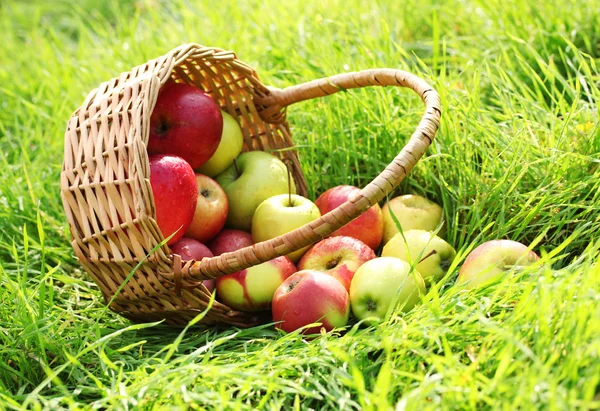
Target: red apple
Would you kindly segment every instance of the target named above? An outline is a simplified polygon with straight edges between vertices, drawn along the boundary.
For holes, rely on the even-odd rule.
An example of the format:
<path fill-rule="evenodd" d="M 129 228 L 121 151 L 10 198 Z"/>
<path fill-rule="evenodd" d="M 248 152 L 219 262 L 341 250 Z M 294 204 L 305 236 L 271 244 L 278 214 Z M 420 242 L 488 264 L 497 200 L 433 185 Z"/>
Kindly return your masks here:
<path fill-rule="evenodd" d="M 198 199 L 193 219 L 185 235 L 195 239 L 202 243 L 206 243 L 216 236 L 220 232 L 224 225 L 227 217 L 228 209 L 228 202 L 226 194 L 217 182 L 211 178 L 202 174 L 196 173 L 196 179 L 198 186 Z"/>
<path fill-rule="evenodd" d="M 156 220 L 162 234 L 165 238 L 175 234 L 167 243 L 169 245 L 173 244 L 182 237 L 192 221 L 198 197 L 198 190 L 195 175 L 190 165 L 180 157 L 168 155 L 149 156 L 150 168 L 150 179 L 156 212 Z"/>
<path fill-rule="evenodd" d="M 167 82 L 159 92 L 156 104 L 150 118 L 150 133 L 147 151 L 151 154 L 170 154 L 179 156 L 186 160 L 193 169 L 197 169 L 208 161 L 217 149 L 222 135 L 223 125 L 223 119 L 220 108 L 213 99 L 197 87 L 183 83 Z"/>
<path fill-rule="evenodd" d="M 171 246 L 170 246 L 172 253 L 180 255 L 183 261 L 194 260 L 199 261 L 206 257 L 213 257 L 213 254 L 208 247 L 196 240 L 195 239 L 183 237 Z M 214 280 L 209 279 L 202 282 L 205 287 L 212 293 L 214 286 Z"/>
<path fill-rule="evenodd" d="M 325 330 L 329 331 L 337 327 L 346 326 L 349 316 L 349 298 L 348 293 L 341 283 L 331 276 L 325 274 L 315 270 L 302 270 L 292 275 L 277 289 L 273 298 L 272 307 L 273 321 L 278 323 L 276 327 L 286 332 L 291 332 L 307 325 L 320 322 Z M 311 334 L 318 333 L 321 327 L 317 326 L 304 329 L 304 333 Z"/>
<path fill-rule="evenodd" d="M 232 252 L 245 247 L 252 245 L 253 243 L 251 234 L 244 231 L 233 229 L 225 229 L 220 232 L 208 245 L 215 257 L 227 252 Z"/>
<path fill-rule="evenodd" d="M 347 236 L 355 238 L 362 241 L 374 250 L 379 246 L 382 240 L 383 232 L 383 219 L 380 205 L 376 204 L 366 211 L 359 217 L 334 232 L 331 236 Z M 337 186 L 330 189 L 321 194 L 315 202 L 322 215 L 336 208 L 347 201 L 361 191 L 358 187 L 344 185 L 346 186 Z"/>
<path fill-rule="evenodd" d="M 343 236 L 334 236 L 321 241 L 308 250 L 301 259 L 298 264 L 298 270 L 305 270 L 310 269 L 319 271 L 332 276 L 342 283 L 348 292 L 354 274 L 363 263 L 376 257 L 375 253 L 371 248 L 361 241 L 351 237 Z"/>
<path fill-rule="evenodd" d="M 282 256 L 272 260 L 256 265 L 235 273 L 225 275 L 217 278 L 216 283 L 217 293 L 221 302 L 234 309 L 242 311 L 252 312 L 266 310 L 271 306 L 271 302 L 276 289 L 291 275 L 296 272 L 296 268 L 290 259 L 286 256 Z"/>

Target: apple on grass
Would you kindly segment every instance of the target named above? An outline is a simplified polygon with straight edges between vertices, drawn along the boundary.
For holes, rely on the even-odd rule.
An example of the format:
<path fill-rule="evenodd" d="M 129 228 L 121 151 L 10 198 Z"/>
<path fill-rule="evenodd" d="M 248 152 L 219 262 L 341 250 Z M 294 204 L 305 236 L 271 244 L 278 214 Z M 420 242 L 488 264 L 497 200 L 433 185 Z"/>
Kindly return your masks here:
<path fill-rule="evenodd" d="M 384 226 L 383 229 L 383 243 L 385 244 L 399 232 L 398 228 L 389 210 L 391 210 L 398 220 L 403 231 L 407 231 L 413 229 L 420 229 L 428 231 L 435 231 L 441 222 L 443 217 L 442 208 L 437 204 L 422 196 L 410 194 L 396 197 L 390 200 L 383 206 L 382 210 Z M 445 227 L 443 226 L 438 234 L 442 237 L 444 233 Z"/>
<path fill-rule="evenodd" d="M 374 250 L 377 249 L 381 242 L 383 233 L 383 220 L 381 210 L 377 203 L 361 215 L 333 233 L 332 236 L 347 236 L 355 238 L 366 244 Z M 352 186 L 345 185 L 333 187 L 321 194 L 315 202 L 321 213 L 323 215 L 339 206 L 355 196 L 360 192 L 359 188 Z"/>
<path fill-rule="evenodd" d="M 461 284 L 468 289 L 474 289 L 493 281 L 503 275 L 514 269 L 532 264 L 539 260 L 539 256 L 522 243 L 510 240 L 491 240 L 480 245 L 470 252 L 460 269 L 457 284 Z"/>
<path fill-rule="evenodd" d="M 406 262 L 394 257 L 380 257 L 368 261 L 360 267 L 355 274 L 350 287 L 350 298 L 352 311 L 358 319 L 367 321 L 372 324 L 384 319 L 391 305 L 397 300 L 398 307 L 404 312 L 411 310 L 420 300 L 421 295 L 425 293 L 426 288 L 424 280 L 416 269 L 411 272 L 411 266 Z"/>
<path fill-rule="evenodd" d="M 169 247 L 174 255 L 175 254 L 180 255 L 183 261 L 194 260 L 199 261 L 205 258 L 213 257 L 213 254 L 208 247 L 194 239 L 184 237 Z M 202 283 L 211 294 L 214 289 L 215 283 L 213 279 L 202 280 Z"/>
<path fill-rule="evenodd" d="M 319 323 L 323 325 L 306 328 L 302 331 L 307 334 L 314 334 L 319 332 L 321 328 L 330 331 L 337 327 L 342 327 L 347 324 L 349 316 L 349 300 L 348 293 L 341 283 L 331 276 L 325 274 L 315 270 L 303 270 L 295 273 L 280 285 L 273 296 L 272 309 L 273 321 L 277 323 L 276 327 L 286 332 L 290 332 L 313 323 Z"/>
<path fill-rule="evenodd" d="M 223 119 L 220 108 L 214 100 L 200 89 L 191 85 L 169 81 L 160 89 L 155 106 L 150 117 L 150 132 L 148 146 L 148 154 L 171 154 L 181 157 L 188 162 L 193 169 L 197 169 L 208 161 L 218 148 L 221 139 L 223 128 Z"/>
<path fill-rule="evenodd" d="M 262 311 L 270 308 L 273 295 L 278 287 L 291 275 L 296 272 L 296 268 L 291 260 L 285 256 L 281 256 L 269 261 L 256 265 L 235 273 L 225 275 L 217 278 L 216 283 L 217 293 L 219 300 L 228 306 L 236 310 L 250 312 Z"/>
<path fill-rule="evenodd" d="M 255 243 L 266 241 L 289 232 L 315 220 L 321 216 L 319 209 L 313 202 L 301 196 L 293 194 L 281 194 L 269 198 L 262 202 L 257 208 L 252 219 L 252 238 Z M 302 248 L 287 255 L 295 263 L 299 260 L 310 246 Z"/>
<path fill-rule="evenodd" d="M 230 229 L 224 229 L 207 245 L 215 257 L 227 252 L 232 252 L 245 247 L 253 245 L 253 242 L 251 234 L 240 230 Z"/>
<path fill-rule="evenodd" d="M 189 164 L 180 157 L 169 155 L 157 155 L 149 157 L 150 169 L 150 180 L 156 212 L 156 222 L 164 238 L 174 235 L 168 240 L 167 245 L 172 245 L 182 237 L 192 221 L 198 198 L 198 187 L 194 172 Z"/>
<path fill-rule="evenodd" d="M 314 270 L 322 272 L 335 278 L 349 291 L 353 276 L 362 264 L 372 259 L 376 258 L 374 251 L 368 246 L 361 241 L 351 237 L 343 236 L 335 236 L 320 241 L 307 251 L 300 260 L 298 264 L 298 270 Z"/>
<path fill-rule="evenodd" d="M 202 174 L 197 173 L 196 178 L 198 189 L 198 198 L 193 219 L 185 234 L 187 236 L 195 239 L 202 243 L 206 243 L 213 238 L 220 232 L 224 225 L 228 214 L 228 202 L 226 194 L 216 181 L 209 177 Z"/>
<path fill-rule="evenodd" d="M 421 230 L 409 230 L 405 232 L 396 234 L 384 247 L 381 256 L 384 257 L 395 257 L 405 261 L 412 265 L 416 263 L 416 269 L 422 276 L 426 282 L 436 282 L 442 279 L 446 274 L 456 255 L 455 249 L 445 241 L 436 235 L 429 231 Z"/>
<path fill-rule="evenodd" d="M 296 190 L 293 179 L 288 178 L 288 170 L 284 163 L 276 157 L 268 153 L 260 151 L 253 151 L 243 153 L 237 157 L 236 161 L 222 173 L 215 178 L 227 195 L 229 203 L 229 211 L 226 223 L 227 227 L 247 231 L 251 231 L 252 218 L 257 207 L 265 200 L 275 195 L 287 193 L 295 194 Z"/>
<path fill-rule="evenodd" d="M 221 139 L 217 149 L 210 159 L 206 163 L 200 167 L 197 171 L 210 177 L 215 177 L 226 169 L 232 164 L 234 159 L 241 153 L 243 146 L 243 134 L 239 124 L 234 118 L 225 111 L 221 111 L 223 119 L 223 129 Z"/>

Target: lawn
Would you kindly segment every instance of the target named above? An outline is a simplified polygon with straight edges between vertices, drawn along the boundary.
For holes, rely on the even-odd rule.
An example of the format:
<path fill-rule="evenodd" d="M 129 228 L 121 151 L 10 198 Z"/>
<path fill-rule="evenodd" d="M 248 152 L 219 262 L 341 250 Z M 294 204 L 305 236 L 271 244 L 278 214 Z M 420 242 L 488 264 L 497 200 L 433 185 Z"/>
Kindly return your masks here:
<path fill-rule="evenodd" d="M 598 101 L 600 92 L 600 4 L 595 0 L 543 0 L 535 3 L 516 0 L 295 1 L 87 0 L 79 1 L 5 0 L 0 3 L 0 327 L 0 409 L 317 409 L 415 410 L 434 409 L 600 409 L 600 191 L 600 133 Z M 352 323 L 344 329 L 312 339 L 278 333 L 270 324 L 245 330 L 229 327 L 176 329 L 160 324 L 133 324 L 105 308 L 99 289 L 76 262 L 60 197 L 59 178 L 63 156 L 63 135 L 67 120 L 92 88 L 116 75 L 188 41 L 236 51 L 239 58 L 254 67 L 265 85 L 284 87 L 338 73 L 378 67 L 400 68 L 424 77 L 441 95 L 443 110 L 441 126 L 429 150 L 396 192 L 422 194 L 443 206 L 448 228 L 447 239 L 459 253 L 448 275 L 408 315 L 397 311 L 388 321 L 372 328 Z M 422 113 L 422 102 L 407 89 L 373 87 L 292 105 L 287 115 L 312 197 L 340 183 L 364 186 L 392 160 L 414 130 Z M 458 271 L 468 252 L 486 240 L 506 238 L 532 245 L 542 262 L 476 291 L 467 293 L 454 286 Z"/>

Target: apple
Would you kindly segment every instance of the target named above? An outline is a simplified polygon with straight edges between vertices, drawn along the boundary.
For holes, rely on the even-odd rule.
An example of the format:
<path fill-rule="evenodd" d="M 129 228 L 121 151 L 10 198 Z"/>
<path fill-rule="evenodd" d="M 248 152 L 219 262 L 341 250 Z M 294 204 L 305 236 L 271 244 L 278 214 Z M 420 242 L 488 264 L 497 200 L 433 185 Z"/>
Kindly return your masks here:
<path fill-rule="evenodd" d="M 310 324 L 321 323 L 322 325 L 303 329 L 303 333 L 312 334 L 318 333 L 322 327 L 327 331 L 347 325 L 349 315 L 349 300 L 348 293 L 341 283 L 331 276 L 325 274 L 315 270 L 303 270 L 297 272 L 285 280 L 277 289 L 273 297 L 272 308 L 273 322 L 277 322 L 276 327 L 288 333 Z"/>
<path fill-rule="evenodd" d="M 426 288 L 424 281 L 419 272 L 415 270 L 411 271 L 410 265 L 405 261 L 392 257 L 380 257 L 368 261 L 361 266 L 355 274 L 350 287 L 350 298 L 352 311 L 357 318 L 362 320 L 370 317 L 369 323 L 373 324 L 384 318 L 395 298 L 396 293 L 399 292 L 398 299 L 398 305 L 403 312 L 409 312 L 420 300 L 420 296 L 425 293 Z"/>
<path fill-rule="evenodd" d="M 355 238 L 365 243 L 374 250 L 377 249 L 381 242 L 383 233 L 383 222 L 382 213 L 379 205 L 375 204 L 361 215 L 349 223 L 334 232 L 331 236 L 347 236 Z M 321 194 L 315 202 L 323 215 L 344 203 L 359 193 L 360 189 L 356 187 L 347 185 L 333 187 Z"/>
<path fill-rule="evenodd" d="M 185 234 L 187 236 L 195 239 L 202 243 L 206 243 L 213 238 L 220 232 L 224 225 L 228 214 L 228 200 L 225 193 L 215 180 L 205 175 L 196 173 L 196 179 L 198 187 L 198 198 L 193 219 Z"/>
<path fill-rule="evenodd" d="M 335 278 L 349 291 L 352 279 L 355 273 L 361 265 L 370 260 L 376 258 L 374 251 L 368 246 L 361 241 L 351 237 L 345 236 L 335 236 L 323 240 L 317 243 L 304 254 L 298 264 L 298 270 L 316 270 L 324 273 L 330 275 Z"/>
<path fill-rule="evenodd" d="M 221 138 L 223 127 L 223 119 L 220 108 L 214 100 L 200 89 L 191 85 L 169 81 L 160 89 L 155 106 L 150 117 L 150 129 L 148 145 L 148 154 L 170 154 L 180 156 L 190 164 L 193 169 L 197 169 L 208 161 L 218 148 Z"/>
<path fill-rule="evenodd" d="M 232 252 L 245 247 L 253 245 L 253 242 L 251 234 L 240 230 L 230 229 L 224 229 L 207 245 L 215 257 L 227 252 Z"/>
<path fill-rule="evenodd" d="M 421 230 L 409 230 L 404 233 L 404 238 L 401 232 L 397 234 L 384 246 L 381 257 L 394 257 L 402 259 L 412 265 L 416 263 L 416 269 L 427 283 L 441 280 L 446 274 L 456 255 L 455 249 L 445 241 L 436 235 L 429 231 Z"/>
<path fill-rule="evenodd" d="M 223 130 L 220 142 L 216 151 L 208 161 L 198 169 L 199 172 L 210 177 L 215 177 L 226 169 L 232 164 L 234 159 L 241 153 L 243 146 L 243 134 L 240 126 L 236 120 L 225 111 L 221 111 L 223 119 Z"/>
<path fill-rule="evenodd" d="M 271 305 L 273 295 L 278 287 L 291 275 L 296 272 L 296 268 L 291 260 L 285 256 L 281 256 L 269 261 L 256 265 L 235 273 L 225 275 L 217 278 L 216 282 L 217 294 L 221 302 L 234 309 L 241 311 L 251 312 L 267 310 Z"/>
<path fill-rule="evenodd" d="M 217 176 L 216 180 L 226 192 L 229 203 L 229 212 L 226 223 L 227 227 L 247 231 L 251 231 L 252 217 L 257 207 L 266 199 L 276 195 L 286 193 L 290 190 L 293 195 L 296 189 L 293 180 L 288 178 L 288 170 L 283 162 L 271 154 L 260 151 L 252 151 L 243 153 L 237 157 L 236 161 L 222 173 Z"/>
<path fill-rule="evenodd" d="M 168 240 L 167 245 L 173 244 L 181 238 L 191 223 L 198 198 L 198 191 L 197 182 L 192 168 L 185 160 L 179 157 L 170 155 L 155 155 L 149 157 L 150 169 L 150 180 L 156 212 L 156 222 L 164 238 L 174 235 Z"/>
<path fill-rule="evenodd" d="M 307 198 L 294 194 L 281 194 L 269 198 L 262 202 L 257 208 L 252 219 L 252 238 L 255 243 L 265 241 L 287 233 L 306 224 L 318 219 L 321 215 L 317 206 Z M 299 260 L 310 246 L 302 248 L 287 255 L 295 263 Z"/>
<path fill-rule="evenodd" d="M 496 279 L 501 275 L 506 273 L 515 268 L 531 265 L 539 260 L 539 256 L 522 243 L 510 240 L 491 240 L 480 245 L 470 252 L 460 269 L 457 284 L 462 284 L 468 289 L 474 289 Z"/>
<path fill-rule="evenodd" d="M 393 198 L 386 203 L 382 208 L 383 218 L 383 243 L 385 244 L 399 232 L 390 212 L 392 210 L 404 232 L 412 229 L 420 229 L 428 231 L 435 231 L 442 220 L 442 208 L 437 204 L 421 196 L 409 194 Z M 444 226 L 438 234 L 443 237 Z"/>
<path fill-rule="evenodd" d="M 183 261 L 194 260 L 199 261 L 206 257 L 213 257 L 213 254 L 208 247 L 196 240 L 195 239 L 183 237 L 174 244 L 170 246 L 172 253 L 180 255 Z M 213 279 L 202 280 L 202 283 L 211 294 L 214 289 L 215 283 Z"/>

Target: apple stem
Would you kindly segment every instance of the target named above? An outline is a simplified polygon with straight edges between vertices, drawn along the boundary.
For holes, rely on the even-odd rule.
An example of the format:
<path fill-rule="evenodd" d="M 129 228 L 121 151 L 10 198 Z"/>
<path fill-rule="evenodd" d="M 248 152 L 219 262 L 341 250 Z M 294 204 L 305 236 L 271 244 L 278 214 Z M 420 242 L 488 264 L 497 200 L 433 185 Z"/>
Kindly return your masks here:
<path fill-rule="evenodd" d="M 238 159 L 234 158 L 233 162 L 238 178 L 241 175 L 239 169 L 237 162 L 237 160 Z"/>
<path fill-rule="evenodd" d="M 288 162 L 286 161 L 285 163 L 287 171 L 288 177 L 288 202 L 290 207 L 294 205 L 292 203 L 291 184 L 291 170 Z"/>
<path fill-rule="evenodd" d="M 435 250 L 433 250 L 430 252 L 419 261 L 420 264 L 422 262 L 433 255 L 437 254 L 437 251 Z"/>

